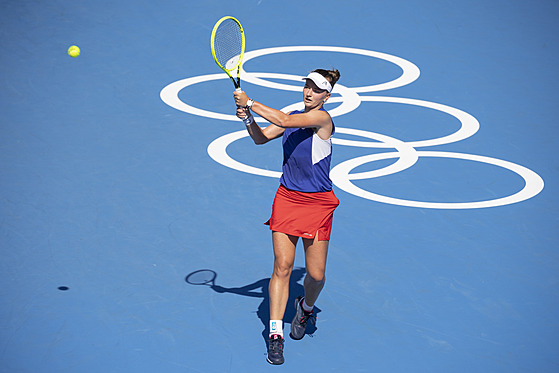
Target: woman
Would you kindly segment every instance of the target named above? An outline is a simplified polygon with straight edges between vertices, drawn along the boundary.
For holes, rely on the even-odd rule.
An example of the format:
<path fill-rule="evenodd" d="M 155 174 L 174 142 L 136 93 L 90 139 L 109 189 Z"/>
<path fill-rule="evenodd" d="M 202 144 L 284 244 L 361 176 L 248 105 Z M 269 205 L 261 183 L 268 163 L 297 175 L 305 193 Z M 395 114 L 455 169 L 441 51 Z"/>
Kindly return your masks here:
<path fill-rule="evenodd" d="M 303 338 L 308 320 L 314 317 L 313 306 L 325 283 L 325 270 L 333 213 L 339 202 L 332 190 L 332 183 L 329 177 L 332 144 L 331 139 L 335 127 L 329 114 L 322 107 L 331 95 L 332 89 L 340 76 L 339 71 L 318 69 L 312 72 L 304 79 L 306 83 L 303 91 L 304 111 L 296 111 L 286 114 L 250 99 L 244 92 L 235 92 L 234 97 L 237 107 L 237 116 L 243 120 L 251 137 L 256 144 L 263 144 L 271 140 L 282 137 L 284 156 L 280 185 L 274 200 L 271 218 L 267 223 L 272 231 L 274 258 L 274 267 L 269 286 L 270 306 L 270 335 L 267 360 L 272 364 L 280 364 L 284 363 L 283 350 L 284 343 L 282 322 L 289 294 L 289 280 L 294 264 L 296 243 L 302 237 L 305 253 L 306 276 L 304 280 L 304 296 L 296 297 L 296 315 L 291 324 L 291 337 L 297 340 Z M 273 124 L 261 129 L 254 120 L 251 110 Z"/>

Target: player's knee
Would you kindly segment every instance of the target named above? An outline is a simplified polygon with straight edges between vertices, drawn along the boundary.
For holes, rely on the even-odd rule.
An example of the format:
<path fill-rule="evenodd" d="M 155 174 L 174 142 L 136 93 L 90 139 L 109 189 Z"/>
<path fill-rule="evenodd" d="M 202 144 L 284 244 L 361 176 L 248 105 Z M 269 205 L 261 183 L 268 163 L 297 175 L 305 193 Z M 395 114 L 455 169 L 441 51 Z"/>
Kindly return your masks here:
<path fill-rule="evenodd" d="M 293 264 L 288 262 L 276 261 L 274 265 L 274 275 L 281 278 L 285 278 L 290 276 L 293 266 Z"/>
<path fill-rule="evenodd" d="M 322 273 L 307 273 L 305 280 L 311 283 L 316 286 L 323 286 L 325 282 L 325 276 L 324 272 L 320 272 Z"/>

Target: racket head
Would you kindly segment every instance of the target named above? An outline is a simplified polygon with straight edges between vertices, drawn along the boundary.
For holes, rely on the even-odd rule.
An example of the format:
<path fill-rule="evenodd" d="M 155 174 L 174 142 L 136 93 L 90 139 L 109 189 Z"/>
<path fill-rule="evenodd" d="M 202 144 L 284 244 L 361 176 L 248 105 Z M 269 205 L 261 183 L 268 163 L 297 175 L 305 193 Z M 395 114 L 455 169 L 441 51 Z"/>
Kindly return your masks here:
<path fill-rule="evenodd" d="M 186 282 L 192 285 L 211 285 L 209 286 L 215 285 L 215 281 L 217 274 L 215 271 L 207 269 L 203 269 L 191 273 L 185 278 Z"/>
<path fill-rule="evenodd" d="M 245 49 L 245 38 L 243 29 L 241 23 L 235 18 L 231 16 L 226 16 L 219 19 L 212 30 L 211 39 L 211 47 L 212 55 L 217 65 L 229 75 L 233 79 L 230 72 L 237 69 L 237 81 L 234 86 L 238 88 L 240 84 L 240 69 Z"/>

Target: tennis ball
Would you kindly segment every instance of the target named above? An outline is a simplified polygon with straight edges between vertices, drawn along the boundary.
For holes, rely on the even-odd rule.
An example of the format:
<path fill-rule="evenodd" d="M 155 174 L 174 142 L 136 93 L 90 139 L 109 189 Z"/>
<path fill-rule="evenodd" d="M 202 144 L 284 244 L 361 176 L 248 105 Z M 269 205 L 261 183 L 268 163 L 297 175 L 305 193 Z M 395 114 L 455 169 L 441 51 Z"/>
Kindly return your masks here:
<path fill-rule="evenodd" d="M 68 51 L 68 55 L 74 58 L 79 56 L 80 55 L 80 51 L 79 47 L 73 45 L 69 47 Z"/>

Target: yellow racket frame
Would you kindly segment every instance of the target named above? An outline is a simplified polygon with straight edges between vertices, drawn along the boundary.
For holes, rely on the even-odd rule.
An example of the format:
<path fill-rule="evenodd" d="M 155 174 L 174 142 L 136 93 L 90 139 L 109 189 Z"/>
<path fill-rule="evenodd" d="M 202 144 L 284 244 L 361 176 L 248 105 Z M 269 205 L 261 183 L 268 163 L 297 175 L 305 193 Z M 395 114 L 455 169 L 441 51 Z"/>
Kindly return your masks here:
<path fill-rule="evenodd" d="M 235 18 L 231 16 L 224 16 L 216 23 L 212 31 L 210 44 L 213 58 L 216 63 L 231 79 L 236 89 L 240 91 L 240 66 L 241 66 L 245 50 L 245 37 L 243 28 L 240 22 Z M 235 66 L 228 69 L 220 64 L 216 56 L 215 47 L 214 45 L 216 32 L 221 23 L 230 19 L 234 21 L 238 24 L 240 30 L 242 43 L 240 56 Z M 236 82 L 230 72 L 237 68 L 237 78 Z"/>

